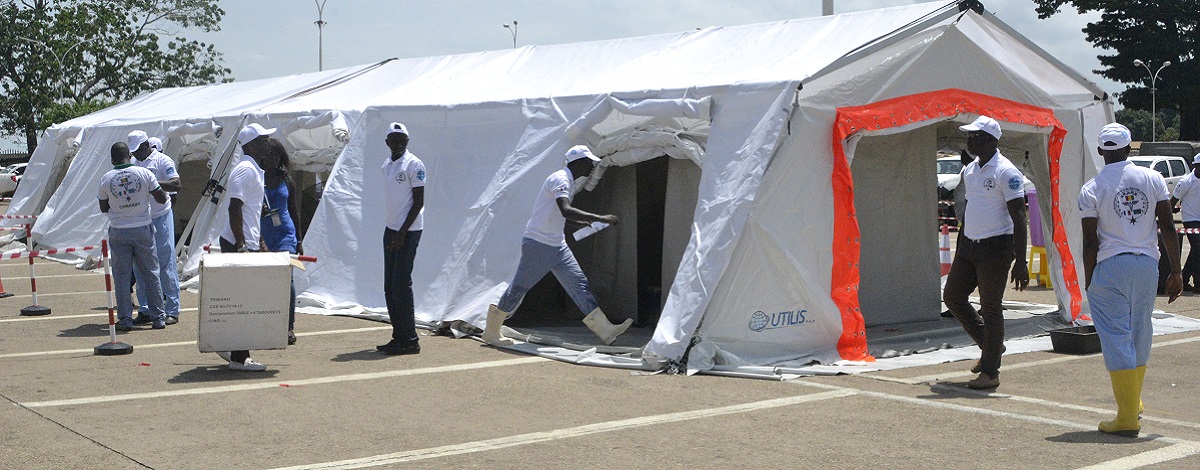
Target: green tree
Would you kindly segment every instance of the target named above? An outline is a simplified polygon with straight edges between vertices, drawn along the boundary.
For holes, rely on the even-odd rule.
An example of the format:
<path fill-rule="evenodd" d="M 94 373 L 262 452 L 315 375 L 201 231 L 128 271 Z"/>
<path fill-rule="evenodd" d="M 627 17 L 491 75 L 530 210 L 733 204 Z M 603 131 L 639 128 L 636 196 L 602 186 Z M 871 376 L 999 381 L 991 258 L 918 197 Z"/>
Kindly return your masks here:
<path fill-rule="evenodd" d="M 1141 109 L 1125 108 L 1116 112 L 1116 120 L 1130 129 L 1134 141 L 1152 141 L 1152 124 L 1149 111 Z M 1177 111 L 1170 109 L 1163 110 L 1159 109 L 1157 115 L 1156 122 L 1152 123 L 1157 132 L 1156 140 L 1163 141 L 1178 140 L 1180 135 L 1179 129 L 1180 115 Z"/>
<path fill-rule="evenodd" d="M 1046 18 L 1059 12 L 1062 7 L 1069 5 L 1081 13 L 1101 12 L 1100 20 L 1089 24 L 1083 29 L 1088 41 L 1098 47 L 1115 53 L 1098 55 L 1103 69 L 1094 72 L 1118 82 L 1132 84 L 1126 91 L 1118 94 L 1118 100 L 1128 108 L 1151 109 L 1150 72 L 1143 66 L 1133 64 L 1135 60 L 1141 60 L 1154 72 L 1167 60 L 1173 64 L 1161 70 L 1157 82 L 1157 110 L 1171 109 L 1179 112 L 1179 137 L 1188 140 L 1200 140 L 1200 93 L 1195 92 L 1200 86 L 1200 66 L 1195 59 L 1200 41 L 1198 26 L 1200 22 L 1200 0 L 1132 0 L 1119 2 L 1099 0 L 1035 0 L 1039 17 Z M 1166 140 L 1161 134 L 1158 140 Z"/>
<path fill-rule="evenodd" d="M 0 20 L 5 26 L 0 32 L 0 133 L 24 136 L 31 154 L 36 146 L 38 133 L 55 122 L 61 122 L 158 88 L 199 85 L 225 80 L 231 70 L 221 64 L 221 55 L 213 46 L 185 38 L 180 34 L 188 30 L 217 31 L 224 12 L 211 0 L 0 0 Z"/>

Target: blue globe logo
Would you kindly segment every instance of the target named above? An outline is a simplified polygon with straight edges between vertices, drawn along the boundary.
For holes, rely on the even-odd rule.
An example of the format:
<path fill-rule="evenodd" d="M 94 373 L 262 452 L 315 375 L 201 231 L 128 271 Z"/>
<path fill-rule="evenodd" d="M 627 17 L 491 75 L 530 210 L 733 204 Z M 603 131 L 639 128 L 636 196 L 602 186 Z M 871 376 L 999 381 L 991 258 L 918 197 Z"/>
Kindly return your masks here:
<path fill-rule="evenodd" d="M 756 332 L 760 332 L 764 330 L 768 324 L 769 320 L 768 316 L 763 311 L 757 311 L 752 314 L 748 325 L 751 330 Z"/>

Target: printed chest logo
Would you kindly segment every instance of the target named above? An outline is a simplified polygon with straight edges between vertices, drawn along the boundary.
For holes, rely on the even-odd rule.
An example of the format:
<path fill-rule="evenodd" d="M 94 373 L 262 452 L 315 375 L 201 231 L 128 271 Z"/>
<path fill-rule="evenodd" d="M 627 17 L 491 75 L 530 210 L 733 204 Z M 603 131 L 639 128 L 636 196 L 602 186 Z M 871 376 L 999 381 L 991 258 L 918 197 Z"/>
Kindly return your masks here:
<path fill-rule="evenodd" d="M 995 188 L 996 184 L 994 179 L 990 177 L 987 177 L 983 182 L 983 186 L 985 190 L 989 190 L 989 191 Z"/>
<path fill-rule="evenodd" d="M 1118 192 L 1114 200 L 1113 209 L 1120 218 L 1124 219 L 1128 219 L 1130 224 L 1136 224 L 1137 220 L 1148 212 L 1149 206 L 1149 199 L 1146 194 L 1139 189 L 1135 188 L 1124 188 Z"/>
<path fill-rule="evenodd" d="M 113 178 L 109 184 L 109 190 L 112 195 L 118 198 L 122 198 L 127 202 L 131 200 L 133 196 L 140 192 L 142 184 L 140 180 L 134 177 L 129 173 L 120 173 Z"/>
<path fill-rule="evenodd" d="M 814 321 L 806 318 L 807 310 L 802 309 L 783 311 L 768 314 L 760 310 L 751 314 L 748 327 L 751 331 L 760 332 L 767 330 L 793 327 L 797 327 L 807 323 L 811 323 Z"/>
<path fill-rule="evenodd" d="M 395 180 L 399 183 L 404 183 L 406 179 L 406 176 L 404 172 L 400 172 L 396 174 Z"/>

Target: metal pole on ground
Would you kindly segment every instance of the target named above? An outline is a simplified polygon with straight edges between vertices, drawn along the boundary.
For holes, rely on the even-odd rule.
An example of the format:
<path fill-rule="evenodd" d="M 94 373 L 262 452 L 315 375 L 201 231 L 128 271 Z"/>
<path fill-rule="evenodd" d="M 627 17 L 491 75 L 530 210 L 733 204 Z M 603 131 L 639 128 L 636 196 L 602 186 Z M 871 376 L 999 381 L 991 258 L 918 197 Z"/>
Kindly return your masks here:
<path fill-rule="evenodd" d="M 132 354 L 133 350 L 133 346 L 122 342 L 117 342 L 116 337 L 114 306 L 115 302 L 111 272 L 111 269 L 108 262 L 108 252 L 107 239 L 102 240 L 102 255 L 100 263 L 104 266 L 104 271 L 108 303 L 108 309 L 110 341 L 102 344 L 94 348 L 94 354 L 104 356 Z"/>
<path fill-rule="evenodd" d="M 37 296 L 36 279 L 32 241 L 31 225 L 27 225 L 26 230 L 28 249 L 30 252 L 28 257 L 30 274 L 32 300 L 33 304 L 21 309 L 20 315 L 25 316 L 42 316 L 52 314 L 50 307 L 39 305 Z"/>

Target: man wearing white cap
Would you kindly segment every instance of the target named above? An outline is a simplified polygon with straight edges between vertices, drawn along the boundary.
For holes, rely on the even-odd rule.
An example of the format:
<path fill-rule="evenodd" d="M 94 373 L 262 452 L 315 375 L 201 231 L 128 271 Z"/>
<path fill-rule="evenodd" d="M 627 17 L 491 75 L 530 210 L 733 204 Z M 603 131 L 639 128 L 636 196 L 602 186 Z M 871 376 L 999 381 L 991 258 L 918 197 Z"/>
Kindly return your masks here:
<path fill-rule="evenodd" d="M 997 148 L 1002 132 L 999 123 L 988 116 L 980 116 L 973 123 L 959 127 L 968 133 L 967 151 L 977 158 L 965 167 L 960 185 L 966 185 L 966 202 L 957 247 L 943 293 L 943 302 L 981 349 L 981 357 L 971 371 L 980 375 L 966 384 L 972 389 L 989 389 L 999 386 L 999 370 L 1004 349 L 1004 321 L 1001 304 L 1010 269 L 1015 289 L 1023 290 L 1029 285 L 1025 250 L 1027 233 L 1022 173 Z M 980 307 L 978 311 L 968 302 L 968 297 L 978 287 Z"/>
<path fill-rule="evenodd" d="M 564 234 L 565 224 L 568 220 L 583 224 L 598 222 L 615 225 L 621 221 L 614 215 L 599 215 L 586 212 L 572 206 L 575 179 L 589 177 L 600 159 L 594 156 L 587 146 L 579 145 L 571 148 L 566 154 L 566 166 L 550 175 L 543 184 L 534 201 L 533 214 L 526 226 L 522 243 L 521 257 L 514 278 L 498 302 L 489 306 L 483 339 L 493 345 L 504 346 L 513 344 L 512 340 L 502 336 L 501 325 L 519 305 L 525 294 L 548 272 L 552 272 L 582 312 L 588 312 L 582 322 L 606 344 L 610 344 L 631 325 L 633 319 L 627 319 L 621 324 L 612 324 L 601 310 L 589 289 L 588 282 L 566 242 Z"/>
<path fill-rule="evenodd" d="M 126 143 L 116 142 L 110 150 L 113 169 L 102 176 L 98 196 L 99 208 L 109 219 L 108 237 L 112 259 L 113 277 L 117 294 L 117 312 L 119 320 L 114 328 L 124 331 L 132 331 L 134 323 L 132 315 L 133 307 L 129 293 L 131 280 L 135 271 L 144 282 L 138 282 L 148 293 L 149 310 L 146 316 L 151 318 L 152 328 L 161 329 L 166 327 L 163 300 L 157 274 L 158 270 L 150 212 L 150 204 L 152 200 L 161 204 L 168 198 L 152 172 L 130 163 L 131 156 Z"/>
<path fill-rule="evenodd" d="M 267 154 L 269 136 L 277 130 L 273 128 L 268 129 L 256 123 L 252 123 L 240 130 L 238 138 L 243 154 L 241 158 L 231 170 L 226 185 L 229 199 L 228 212 L 229 223 L 220 236 L 219 242 L 222 252 L 264 251 L 265 247 L 260 242 L 260 222 L 265 190 L 265 177 L 261 165 L 261 159 Z M 229 355 L 229 369 L 237 371 L 265 371 L 266 366 L 249 357 L 249 351 L 232 351 Z"/>
<path fill-rule="evenodd" d="M 1180 208 L 1180 213 L 1184 228 L 1195 229 L 1200 228 L 1200 154 L 1196 154 L 1193 161 L 1193 170 L 1179 180 L 1174 190 L 1170 204 L 1174 208 L 1178 204 Z M 1191 249 L 1182 269 L 1183 282 L 1185 289 L 1189 287 L 1189 280 L 1194 288 L 1196 293 L 1200 293 L 1200 234 L 1187 233 L 1187 237 Z"/>
<path fill-rule="evenodd" d="M 161 186 L 168 194 L 168 200 L 161 204 L 156 201 L 151 201 L 151 213 L 158 264 L 158 275 L 164 300 L 164 309 L 167 315 L 166 324 L 177 324 L 180 311 L 179 298 L 178 272 L 176 267 L 174 227 L 171 196 L 179 191 L 181 184 L 174 162 L 170 157 L 158 151 L 154 146 L 155 138 L 149 138 L 144 131 L 136 130 L 128 134 L 128 144 L 134 158 L 134 164 L 151 171 L 155 176 Z M 139 314 L 134 323 L 149 323 L 153 320 L 148 314 L 148 302 L 144 280 L 139 277 L 136 280 L 136 292 L 139 304 Z"/>
<path fill-rule="evenodd" d="M 1099 423 L 1099 431 L 1129 437 L 1137 437 L 1140 430 L 1139 417 L 1142 408 L 1141 389 L 1151 348 L 1152 334 L 1151 314 L 1156 297 L 1159 261 L 1159 234 L 1168 254 L 1170 274 L 1167 279 L 1168 302 L 1173 302 L 1182 292 L 1182 279 L 1178 257 L 1179 247 L 1166 183 L 1158 172 L 1132 164 L 1126 160 L 1130 150 L 1131 134 L 1125 126 L 1114 123 L 1101 129 L 1098 150 L 1106 163 L 1099 173 L 1082 187 L 1079 200 L 1083 231 L 1083 252 L 1087 297 L 1118 408 L 1116 420 Z"/>
<path fill-rule="evenodd" d="M 384 285 L 385 301 L 392 329 L 392 337 L 388 343 L 376 347 L 385 355 L 403 355 L 418 354 L 420 350 L 415 325 L 415 312 L 412 285 L 412 269 L 423 228 L 424 188 L 427 176 L 423 162 L 408 150 L 409 134 L 404 124 L 396 122 L 389 125 L 385 141 L 391 156 L 385 160 L 382 166 L 386 215 L 383 243 L 384 247 Z"/>

